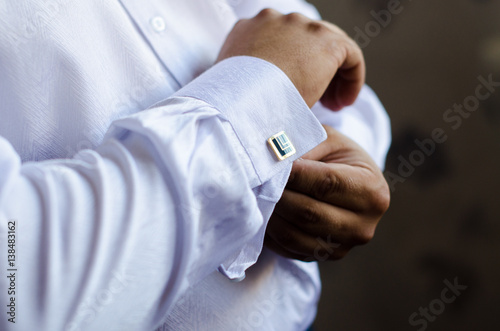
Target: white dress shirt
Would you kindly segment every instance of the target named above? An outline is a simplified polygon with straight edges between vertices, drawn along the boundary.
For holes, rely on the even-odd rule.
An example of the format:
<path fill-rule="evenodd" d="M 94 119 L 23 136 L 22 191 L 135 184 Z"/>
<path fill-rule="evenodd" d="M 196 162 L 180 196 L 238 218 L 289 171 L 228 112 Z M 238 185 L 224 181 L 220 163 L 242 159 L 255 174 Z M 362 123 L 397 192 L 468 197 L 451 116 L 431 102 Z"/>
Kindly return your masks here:
<path fill-rule="evenodd" d="M 0 277 L 1 330 L 243 330 L 303 330 L 313 322 L 321 286 L 316 264 L 288 260 L 262 248 L 265 226 L 286 183 L 293 161 L 320 143 L 326 137 L 318 119 L 357 140 L 382 166 L 390 139 L 388 117 L 375 95 L 365 86 L 356 104 L 336 114 L 317 104 L 311 112 L 285 73 L 270 63 L 252 57 L 235 57 L 213 65 L 223 41 L 239 17 L 250 17 L 266 6 L 286 12 L 299 11 L 312 17 L 318 17 L 313 7 L 299 0 L 268 1 L 242 0 L 91 0 L 81 1 L 59 0 L 1 1 L 0 6 L 0 219 L 0 266 L 4 276 Z M 284 130 L 298 153 L 280 162 L 267 145 L 267 138 Z"/>

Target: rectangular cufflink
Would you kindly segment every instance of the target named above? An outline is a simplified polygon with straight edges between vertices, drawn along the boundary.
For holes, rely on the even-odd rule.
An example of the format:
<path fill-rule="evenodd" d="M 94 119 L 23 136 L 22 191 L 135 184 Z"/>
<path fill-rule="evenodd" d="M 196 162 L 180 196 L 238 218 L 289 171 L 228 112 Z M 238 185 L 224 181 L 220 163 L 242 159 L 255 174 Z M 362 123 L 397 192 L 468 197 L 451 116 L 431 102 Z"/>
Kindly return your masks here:
<path fill-rule="evenodd" d="M 296 153 L 296 149 L 290 141 L 284 131 L 282 131 L 273 136 L 268 139 L 268 142 L 270 146 L 275 153 L 277 158 L 281 161 L 287 158 Z"/>

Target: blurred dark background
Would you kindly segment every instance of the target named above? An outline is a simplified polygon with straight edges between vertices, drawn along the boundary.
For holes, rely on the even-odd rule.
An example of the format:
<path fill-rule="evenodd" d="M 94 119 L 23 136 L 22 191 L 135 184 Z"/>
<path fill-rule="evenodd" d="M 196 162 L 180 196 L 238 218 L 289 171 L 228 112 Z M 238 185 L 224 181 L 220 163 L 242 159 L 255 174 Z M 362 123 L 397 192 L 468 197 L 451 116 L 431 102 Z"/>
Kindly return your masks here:
<path fill-rule="evenodd" d="M 378 23 L 374 14 L 400 1 L 376 0 L 310 0 L 320 11 L 324 18 L 338 25 L 362 44 L 368 67 L 368 83 L 379 95 L 392 120 L 393 145 L 387 159 L 386 178 L 389 173 L 400 176 L 399 180 L 389 177 L 394 182 L 391 208 L 379 226 L 375 239 L 365 247 L 354 249 L 343 261 L 321 264 L 323 291 L 315 327 L 317 331 L 334 330 L 345 331 L 398 330 L 500 330 L 498 316 L 500 305 L 500 268 L 498 258 L 500 250 L 500 215 L 498 193 L 500 186 L 500 86 L 488 99 L 480 101 L 477 111 L 464 111 L 466 118 L 445 121 L 443 117 L 448 110 L 467 101 L 469 109 L 475 109 L 475 95 L 480 76 L 500 83 L 500 1 L 460 0 L 455 1 L 401 0 L 389 23 L 386 16 Z M 418 149 L 414 139 L 424 140 L 432 137 L 433 130 L 441 128 L 449 138 L 422 160 L 414 158 L 419 164 L 409 176 L 398 170 L 402 158 L 408 160 L 411 153 Z M 464 287 L 453 302 L 445 303 L 441 296 L 446 280 Z M 453 295 L 451 291 L 445 294 L 448 302 Z M 359 30 L 363 31 L 365 38 L 359 36 Z"/>

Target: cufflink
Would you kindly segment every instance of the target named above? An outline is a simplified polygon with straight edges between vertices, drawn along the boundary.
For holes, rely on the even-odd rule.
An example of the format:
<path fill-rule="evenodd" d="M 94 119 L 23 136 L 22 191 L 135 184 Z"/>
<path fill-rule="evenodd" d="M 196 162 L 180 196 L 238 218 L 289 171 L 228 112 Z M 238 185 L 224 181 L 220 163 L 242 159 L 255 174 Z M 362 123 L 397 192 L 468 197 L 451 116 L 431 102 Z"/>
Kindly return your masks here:
<path fill-rule="evenodd" d="M 274 152 L 279 161 L 281 161 L 287 158 L 296 153 L 296 149 L 290 141 L 284 131 L 283 131 L 274 135 L 268 139 L 268 143 Z"/>

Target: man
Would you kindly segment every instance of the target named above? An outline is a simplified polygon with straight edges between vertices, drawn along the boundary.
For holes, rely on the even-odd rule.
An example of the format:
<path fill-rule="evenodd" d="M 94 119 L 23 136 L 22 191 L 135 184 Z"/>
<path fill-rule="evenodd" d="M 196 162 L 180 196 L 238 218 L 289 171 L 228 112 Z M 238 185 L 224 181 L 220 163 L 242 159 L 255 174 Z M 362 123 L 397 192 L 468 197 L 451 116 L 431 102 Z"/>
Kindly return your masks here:
<path fill-rule="evenodd" d="M 2 330 L 151 330 L 158 327 L 170 330 L 303 330 L 313 322 L 320 286 L 316 263 L 301 262 L 341 258 L 352 246 L 368 241 L 388 204 L 387 186 L 376 164 L 382 164 L 388 145 L 388 119 L 373 93 L 364 86 L 364 63 L 360 50 L 338 27 L 297 14 L 285 15 L 263 7 L 273 7 L 283 12 L 299 12 L 317 19 L 315 11 L 303 1 L 138 1 L 132 0 L 46 1 L 23 0 L 2 3 L 1 11 L 0 154 L 0 235 L 10 246 L 0 251 L 6 274 L 0 284 L 8 314 L 0 323 Z M 376 163 L 358 145 L 330 127 L 323 129 L 318 120 L 354 137 L 371 153 Z M 334 113 L 318 103 L 319 99 L 329 108 L 337 110 L 356 101 L 355 107 Z"/>

